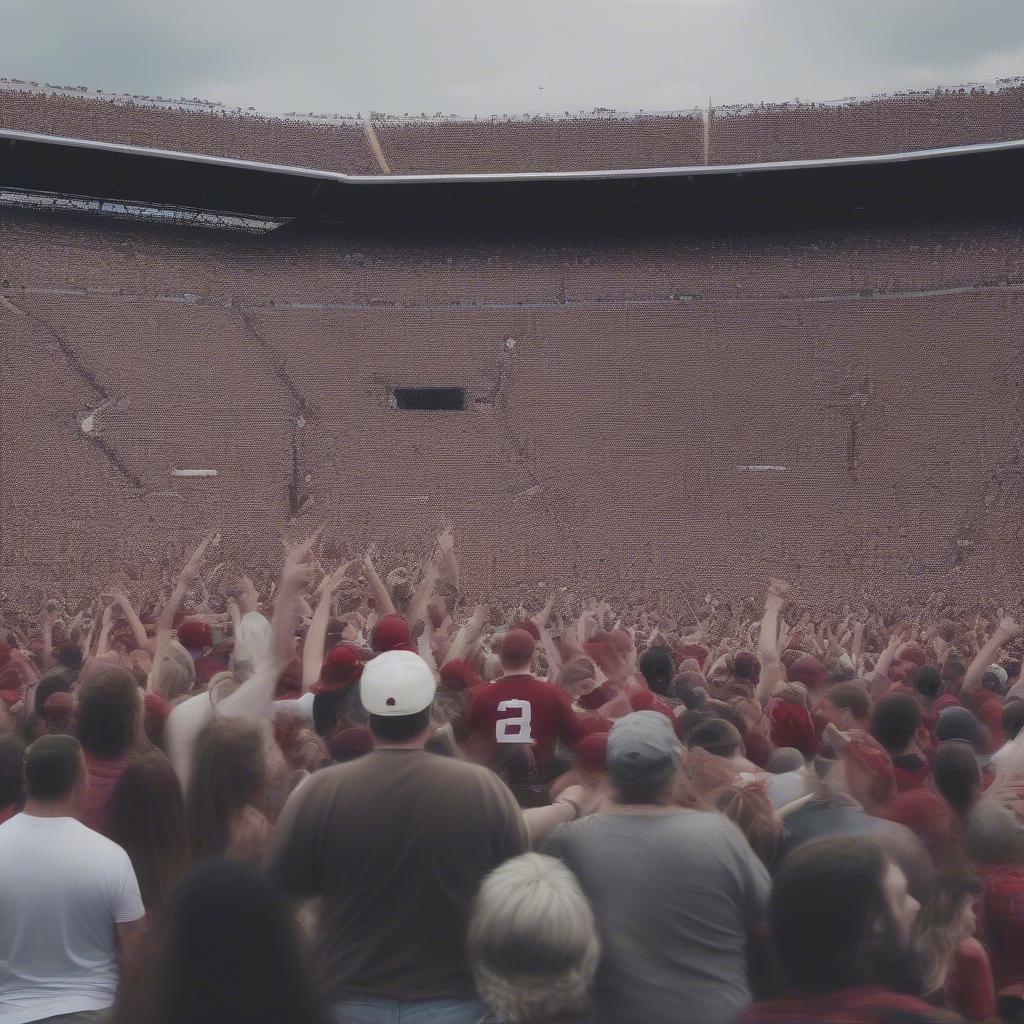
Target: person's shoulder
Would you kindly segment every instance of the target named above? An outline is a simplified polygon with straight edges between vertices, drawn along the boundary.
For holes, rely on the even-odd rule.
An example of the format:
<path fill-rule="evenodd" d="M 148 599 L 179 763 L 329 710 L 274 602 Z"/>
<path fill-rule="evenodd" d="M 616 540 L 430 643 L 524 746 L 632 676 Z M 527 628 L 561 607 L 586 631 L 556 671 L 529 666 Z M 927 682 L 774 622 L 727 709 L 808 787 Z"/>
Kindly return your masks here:
<path fill-rule="evenodd" d="M 977 965 L 990 963 L 987 951 L 978 939 L 972 936 L 963 940 L 957 948 L 956 953 L 957 962 Z"/>
<path fill-rule="evenodd" d="M 121 867 L 131 862 L 127 853 L 120 845 L 93 829 L 74 819 L 66 819 L 62 841 L 68 843 L 77 854 L 87 853 L 94 863 L 104 863 L 109 866 Z M 85 860 L 77 856 L 76 860 Z"/>
<path fill-rule="evenodd" d="M 735 832 L 740 834 L 737 826 L 722 814 L 715 811 L 680 809 L 680 813 L 670 816 L 670 820 L 674 828 L 691 832 L 699 832 L 704 837 L 727 836 L 731 838 Z"/>
<path fill-rule="evenodd" d="M 349 762 L 336 764 L 321 768 L 307 776 L 292 791 L 291 796 L 297 799 L 310 799 L 327 790 L 346 785 L 347 781 L 361 774 L 361 769 L 365 767 L 362 763 L 369 755 L 368 754 Z"/>

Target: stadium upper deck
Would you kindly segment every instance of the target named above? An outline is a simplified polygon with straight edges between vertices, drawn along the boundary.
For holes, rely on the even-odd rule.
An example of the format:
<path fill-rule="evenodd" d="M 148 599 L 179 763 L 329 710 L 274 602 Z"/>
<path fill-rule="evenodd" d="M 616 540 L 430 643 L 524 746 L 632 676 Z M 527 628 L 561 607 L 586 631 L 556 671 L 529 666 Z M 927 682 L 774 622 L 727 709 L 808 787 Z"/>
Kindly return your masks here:
<path fill-rule="evenodd" d="M 364 120 L 356 117 L 271 117 L 204 103 L 121 96 L 0 80 L 0 128 L 362 174 L 430 174 L 592 170 L 746 163 L 878 154 L 1010 140 L 1024 136 L 1024 82 L 1018 78 L 986 86 L 893 95 L 828 104 L 769 104 L 661 114 L 597 114 L 555 117 L 481 119 L 369 117 L 384 163 L 375 152 Z"/>

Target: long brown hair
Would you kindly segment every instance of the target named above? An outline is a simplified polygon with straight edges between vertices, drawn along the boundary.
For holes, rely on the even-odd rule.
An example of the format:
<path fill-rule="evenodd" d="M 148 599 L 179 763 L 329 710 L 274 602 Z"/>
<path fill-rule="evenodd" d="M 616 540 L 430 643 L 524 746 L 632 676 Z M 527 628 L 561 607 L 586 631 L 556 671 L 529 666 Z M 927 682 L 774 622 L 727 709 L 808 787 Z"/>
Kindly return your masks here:
<path fill-rule="evenodd" d="M 978 897 L 982 891 L 982 885 L 976 877 L 964 870 L 940 875 L 934 883 L 915 923 L 915 940 L 922 962 L 923 991 L 926 996 L 942 988 L 952 967 L 954 955 L 961 939 L 959 932 L 960 919 L 965 900 L 969 897 Z"/>
<path fill-rule="evenodd" d="M 258 724 L 244 719 L 217 720 L 207 727 L 199 737 L 194 758 L 186 802 L 186 820 L 192 855 L 195 859 L 222 856 L 230 844 L 233 824 L 243 809 L 258 798 L 266 784 L 267 764 L 264 732 Z"/>
<path fill-rule="evenodd" d="M 188 843 L 185 825 L 184 801 L 179 780 L 168 759 L 162 753 L 154 752 L 136 759 L 124 770 L 112 794 L 108 811 L 108 836 L 128 853 L 137 877 L 144 905 L 149 913 L 160 914 L 168 894 L 188 864 Z"/>

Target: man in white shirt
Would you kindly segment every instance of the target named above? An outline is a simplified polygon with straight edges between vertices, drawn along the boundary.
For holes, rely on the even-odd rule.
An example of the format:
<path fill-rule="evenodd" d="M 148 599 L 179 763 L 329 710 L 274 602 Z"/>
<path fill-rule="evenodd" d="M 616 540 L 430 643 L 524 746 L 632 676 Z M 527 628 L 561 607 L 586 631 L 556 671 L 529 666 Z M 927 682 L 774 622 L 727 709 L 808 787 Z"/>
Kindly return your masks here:
<path fill-rule="evenodd" d="M 46 1021 L 52 1024 L 80 1024 L 101 1020 L 115 999 L 120 969 L 133 963 L 145 913 L 134 871 L 125 850 L 77 821 L 88 782 L 81 745 L 71 736 L 55 734 L 40 738 L 27 749 L 24 762 L 26 798 L 25 810 L 0 826 L 0 998 L 0 1024 L 23 1024 Z"/>

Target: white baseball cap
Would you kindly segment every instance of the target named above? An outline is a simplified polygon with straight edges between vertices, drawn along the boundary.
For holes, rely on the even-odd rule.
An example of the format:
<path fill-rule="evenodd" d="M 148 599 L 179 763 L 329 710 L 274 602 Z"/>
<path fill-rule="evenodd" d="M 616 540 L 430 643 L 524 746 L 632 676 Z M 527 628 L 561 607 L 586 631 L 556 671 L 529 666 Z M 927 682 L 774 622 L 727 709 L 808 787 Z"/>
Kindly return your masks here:
<path fill-rule="evenodd" d="M 424 660 L 413 652 L 394 650 L 375 656 L 364 668 L 360 681 L 360 698 L 363 706 L 368 713 L 382 716 L 400 716 L 416 714 L 430 705 L 435 697 L 436 684 L 432 671 Z"/>

